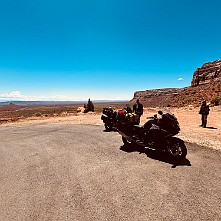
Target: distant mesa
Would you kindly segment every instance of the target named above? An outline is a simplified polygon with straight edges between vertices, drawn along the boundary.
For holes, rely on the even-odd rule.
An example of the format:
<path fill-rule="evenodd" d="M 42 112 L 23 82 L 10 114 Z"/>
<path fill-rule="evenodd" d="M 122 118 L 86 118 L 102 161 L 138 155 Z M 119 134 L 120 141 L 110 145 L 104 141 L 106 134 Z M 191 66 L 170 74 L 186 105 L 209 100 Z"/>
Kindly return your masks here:
<path fill-rule="evenodd" d="M 221 97 L 221 59 L 215 61 L 206 63 L 201 66 L 202 67 L 197 68 L 193 74 L 193 77 L 191 82 L 191 86 L 183 88 L 172 88 L 158 89 L 142 91 L 138 91 L 134 93 L 134 98 L 129 102 L 134 103 L 136 99 L 139 99 L 145 106 L 150 107 L 165 107 L 169 106 L 174 107 L 180 107 L 189 105 L 198 106 L 200 105 L 203 99 L 206 99 L 208 102 L 217 97 Z"/>

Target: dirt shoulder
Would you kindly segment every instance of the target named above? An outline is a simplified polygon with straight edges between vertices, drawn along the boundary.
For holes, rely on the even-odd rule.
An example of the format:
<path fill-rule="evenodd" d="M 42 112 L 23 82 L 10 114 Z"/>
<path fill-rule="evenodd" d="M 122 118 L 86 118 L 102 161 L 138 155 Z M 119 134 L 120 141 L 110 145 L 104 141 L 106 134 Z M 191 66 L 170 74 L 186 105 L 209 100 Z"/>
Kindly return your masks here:
<path fill-rule="evenodd" d="M 175 114 L 180 124 L 181 130 L 179 134 L 178 133 L 178 137 L 186 141 L 191 143 L 195 143 L 200 145 L 209 147 L 217 150 L 221 150 L 221 120 L 220 116 L 221 112 L 221 107 L 211 107 L 210 109 L 210 113 L 208 117 L 208 121 L 207 128 L 203 128 L 199 126 L 201 123 L 201 115 L 198 114 L 199 110 L 199 108 L 187 107 L 183 108 L 172 108 L 167 110 L 174 114 Z M 157 109 L 146 109 L 144 115 L 142 118 L 142 123 L 145 122 L 145 118 L 150 115 L 156 113 Z"/>
<path fill-rule="evenodd" d="M 207 128 L 203 128 L 199 126 L 201 123 L 201 115 L 198 114 L 199 108 L 188 107 L 182 108 L 168 108 L 163 110 L 169 111 L 177 117 L 181 127 L 181 131 L 177 136 L 185 141 L 209 147 L 214 149 L 221 150 L 221 120 L 220 116 L 221 112 L 221 107 L 217 106 L 218 107 L 211 107 L 210 115 L 208 117 L 208 123 Z M 21 119 L 20 121 L 11 123 L 1 124 L 1 126 L 7 126 L 11 125 L 20 126 L 25 125 L 48 124 L 84 124 L 103 125 L 103 122 L 101 120 L 101 113 L 89 113 L 85 114 L 71 115 L 56 117 L 33 117 L 25 119 Z M 153 116 L 160 108 L 145 108 L 144 113 L 141 119 L 141 124 L 145 124 L 147 117 Z"/>

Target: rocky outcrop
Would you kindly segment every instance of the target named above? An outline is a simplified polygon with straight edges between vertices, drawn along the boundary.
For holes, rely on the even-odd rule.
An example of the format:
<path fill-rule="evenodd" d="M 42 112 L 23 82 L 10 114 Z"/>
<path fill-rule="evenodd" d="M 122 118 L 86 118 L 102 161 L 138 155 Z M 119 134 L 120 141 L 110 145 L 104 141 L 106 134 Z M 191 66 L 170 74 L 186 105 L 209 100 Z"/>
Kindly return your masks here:
<path fill-rule="evenodd" d="M 221 59 L 215 61 L 206 63 L 202 66 L 199 68 L 197 68 L 193 75 L 193 80 L 192 78 L 191 86 L 196 86 L 209 83 L 212 81 L 216 81 L 221 80 Z"/>
<path fill-rule="evenodd" d="M 180 107 L 189 105 L 198 106 L 200 105 L 203 99 L 204 99 L 210 102 L 215 98 L 221 98 L 221 59 L 215 61 L 206 63 L 201 67 L 196 69 L 193 75 L 191 86 L 183 88 L 172 88 L 160 89 L 141 91 L 135 92 L 132 100 L 131 101 L 131 105 L 138 99 L 147 107 L 165 107 L 169 106 L 176 107 Z"/>
<path fill-rule="evenodd" d="M 171 100 L 175 99 L 175 97 L 179 95 L 185 89 L 175 88 L 167 88 L 163 89 L 156 89 L 152 90 L 140 91 L 134 93 L 134 97 L 132 101 L 130 102 L 135 103 L 136 100 L 139 99 L 141 103 L 145 104 L 145 106 L 152 106 L 150 107 L 157 106 L 170 106 Z"/>

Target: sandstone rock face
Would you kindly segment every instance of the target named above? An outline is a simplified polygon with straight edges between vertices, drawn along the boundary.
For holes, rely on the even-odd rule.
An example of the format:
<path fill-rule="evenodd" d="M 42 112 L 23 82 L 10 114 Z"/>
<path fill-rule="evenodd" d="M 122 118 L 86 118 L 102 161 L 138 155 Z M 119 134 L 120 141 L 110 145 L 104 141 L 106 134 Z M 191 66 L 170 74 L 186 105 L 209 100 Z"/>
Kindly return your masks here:
<path fill-rule="evenodd" d="M 183 88 L 172 88 L 149 90 L 143 91 L 139 91 L 134 93 L 134 98 L 130 101 L 132 106 L 138 98 L 146 107 L 165 107 L 169 106 L 174 107 L 179 107 L 191 105 L 196 106 L 200 106 L 204 98 L 207 102 L 211 102 L 215 97 L 221 97 L 221 59 L 215 61 L 206 63 L 201 67 L 196 70 L 193 75 L 193 80 L 192 78 L 191 86 Z"/>
<path fill-rule="evenodd" d="M 145 106 L 152 106 L 150 107 L 159 106 L 171 106 L 170 101 L 180 94 L 183 90 L 184 89 L 176 88 L 166 88 L 164 89 L 157 89 L 153 90 L 139 91 L 134 93 L 134 97 L 131 102 L 134 103 L 135 103 L 137 99 L 139 99 L 141 103 L 145 104 Z"/>
<path fill-rule="evenodd" d="M 198 86 L 198 85 L 210 83 L 212 81 L 216 81 L 221 79 L 221 59 L 215 61 L 206 63 L 201 67 L 196 69 L 196 70 L 193 75 L 193 80 L 192 78 L 191 86 Z"/>

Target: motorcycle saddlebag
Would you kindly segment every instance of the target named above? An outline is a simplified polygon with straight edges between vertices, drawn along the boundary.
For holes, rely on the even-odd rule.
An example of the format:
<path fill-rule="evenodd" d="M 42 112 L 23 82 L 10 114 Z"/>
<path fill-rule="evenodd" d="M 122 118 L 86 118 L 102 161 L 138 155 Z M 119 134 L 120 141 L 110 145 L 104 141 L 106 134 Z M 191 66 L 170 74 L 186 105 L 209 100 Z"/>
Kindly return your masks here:
<path fill-rule="evenodd" d="M 106 121 L 110 118 L 106 115 L 104 114 L 103 114 L 101 116 L 101 120 Z"/>
<path fill-rule="evenodd" d="M 129 123 L 138 124 L 139 122 L 139 116 L 137 114 L 133 113 L 128 113 L 127 115 L 129 122 Z"/>

